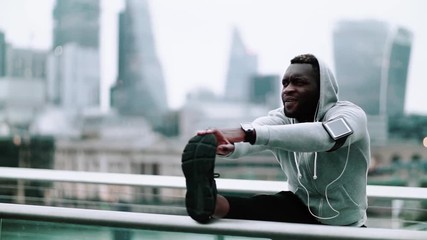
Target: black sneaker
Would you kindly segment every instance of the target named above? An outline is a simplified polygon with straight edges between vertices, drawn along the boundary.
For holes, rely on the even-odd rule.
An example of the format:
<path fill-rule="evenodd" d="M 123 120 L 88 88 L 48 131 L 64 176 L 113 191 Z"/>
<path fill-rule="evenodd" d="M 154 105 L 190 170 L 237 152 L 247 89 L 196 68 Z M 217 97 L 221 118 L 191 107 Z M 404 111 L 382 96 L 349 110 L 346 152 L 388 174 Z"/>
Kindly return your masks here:
<path fill-rule="evenodd" d="M 191 217 L 198 222 L 202 223 L 206 223 L 210 220 L 215 208 L 217 191 L 214 176 L 214 169 L 217 143 L 214 134 L 207 134 L 209 135 L 195 136 L 190 139 L 183 152 L 182 157 L 182 168 L 186 181 L 187 192 L 186 193 L 186 208 L 189 215 Z"/>

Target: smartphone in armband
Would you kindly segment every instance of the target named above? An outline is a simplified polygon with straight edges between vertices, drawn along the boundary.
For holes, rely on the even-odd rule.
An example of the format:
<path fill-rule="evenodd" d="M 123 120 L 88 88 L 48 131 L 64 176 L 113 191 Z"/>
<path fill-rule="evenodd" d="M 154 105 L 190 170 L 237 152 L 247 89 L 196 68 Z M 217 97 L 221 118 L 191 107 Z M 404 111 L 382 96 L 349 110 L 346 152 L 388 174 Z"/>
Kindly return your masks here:
<path fill-rule="evenodd" d="M 340 139 L 345 138 L 353 133 L 353 131 L 350 126 L 346 121 L 344 118 L 340 117 L 326 122 L 322 122 L 323 126 L 333 140 L 336 141 Z"/>
<path fill-rule="evenodd" d="M 333 119 L 326 122 L 322 122 L 323 126 L 331 138 L 335 141 L 335 145 L 329 150 L 326 152 L 331 152 L 336 150 L 343 146 L 348 136 L 352 134 L 354 132 L 353 131 L 350 126 L 346 121 L 344 118 L 340 117 L 340 118 Z"/>

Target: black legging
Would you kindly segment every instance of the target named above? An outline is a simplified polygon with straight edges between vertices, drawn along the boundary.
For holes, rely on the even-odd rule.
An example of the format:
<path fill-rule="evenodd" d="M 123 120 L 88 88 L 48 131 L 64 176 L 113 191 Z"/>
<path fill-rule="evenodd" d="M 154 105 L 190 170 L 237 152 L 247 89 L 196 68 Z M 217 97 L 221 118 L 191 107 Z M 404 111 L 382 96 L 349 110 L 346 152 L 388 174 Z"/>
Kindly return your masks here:
<path fill-rule="evenodd" d="M 224 196 L 229 201 L 230 207 L 230 211 L 224 218 L 268 221 L 285 222 L 297 223 L 316 224 L 321 224 L 315 217 L 310 214 L 306 205 L 293 193 L 289 191 L 283 191 L 273 195 L 257 195 L 250 197 L 246 197 Z"/>

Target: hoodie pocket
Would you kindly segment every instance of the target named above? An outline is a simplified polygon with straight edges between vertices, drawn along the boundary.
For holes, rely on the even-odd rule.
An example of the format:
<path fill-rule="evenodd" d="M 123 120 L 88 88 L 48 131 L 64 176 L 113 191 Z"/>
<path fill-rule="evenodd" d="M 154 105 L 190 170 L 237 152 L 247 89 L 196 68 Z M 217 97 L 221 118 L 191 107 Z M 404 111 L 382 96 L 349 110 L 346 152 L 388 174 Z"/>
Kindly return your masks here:
<path fill-rule="evenodd" d="M 295 194 L 299 196 L 307 206 L 308 202 L 312 213 L 316 217 L 323 222 L 329 224 L 335 224 L 340 223 L 340 225 L 346 225 L 351 224 L 358 221 L 363 217 L 361 214 L 361 203 L 358 203 L 348 190 L 344 185 L 339 185 L 327 190 L 327 195 L 324 191 L 323 194 L 315 193 L 317 194 L 310 194 L 308 197 L 305 190 L 300 188 L 296 188 Z"/>
<path fill-rule="evenodd" d="M 354 199 L 350 194 L 347 189 L 345 185 L 342 185 L 339 187 L 339 191 L 342 196 L 342 198 L 345 204 L 346 203 L 350 202 L 355 206 L 360 207 L 360 204 L 356 201 Z"/>
<path fill-rule="evenodd" d="M 359 216 L 360 205 L 352 196 L 344 185 L 340 185 L 328 190 L 326 195 L 326 193 L 319 199 L 312 202 L 318 202 L 318 210 L 319 216 L 329 218 L 333 216 L 338 216 L 348 218 L 348 214 L 355 216 Z"/>
<path fill-rule="evenodd" d="M 331 202 L 332 207 L 339 209 L 349 208 L 360 207 L 360 203 L 354 199 L 354 193 L 352 194 L 347 190 L 348 188 L 344 185 L 340 185 L 336 187 L 328 190 L 328 197 Z"/>
<path fill-rule="evenodd" d="M 364 204 L 357 201 L 357 196 L 358 192 L 355 193 L 350 190 L 352 189 L 344 185 L 340 185 L 333 189 L 328 190 L 328 197 L 331 205 L 335 210 L 339 212 L 340 221 L 345 225 L 351 224 L 358 221 L 363 218 L 362 209 L 363 209 L 362 205 Z M 323 207 L 324 209 L 328 209 L 327 204 L 324 204 Z"/>

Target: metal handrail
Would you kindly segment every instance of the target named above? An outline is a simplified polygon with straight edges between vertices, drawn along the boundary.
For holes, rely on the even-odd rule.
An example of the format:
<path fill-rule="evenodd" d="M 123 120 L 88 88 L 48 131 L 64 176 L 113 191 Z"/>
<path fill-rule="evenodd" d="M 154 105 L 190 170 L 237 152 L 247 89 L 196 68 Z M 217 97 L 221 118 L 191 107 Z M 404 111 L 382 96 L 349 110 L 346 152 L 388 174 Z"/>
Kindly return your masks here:
<path fill-rule="evenodd" d="M 305 239 L 427 239 L 427 232 L 398 229 L 387 229 L 375 228 L 363 229 L 347 227 L 325 226 L 318 226 L 299 224 L 223 219 L 207 225 L 198 224 L 186 216 L 98 210 L 25 205 L 0 203 L 0 218 L 12 218 L 58 222 L 63 222 L 92 225 L 148 229 L 153 230 L 239 236 L 254 237 Z M 0 179 L 42 181 L 99 184 L 152 187 L 185 189 L 185 178 L 178 176 L 166 176 L 87 172 L 41 169 L 0 167 Z M 253 193 L 273 193 L 280 191 L 287 190 L 287 184 L 282 181 L 268 181 L 225 179 L 217 179 L 218 190 L 226 191 Z M 390 199 L 419 200 L 427 199 L 427 190 L 423 188 L 374 186 L 369 185 L 367 190 L 369 197 Z"/>
<path fill-rule="evenodd" d="M 79 224 L 101 226 L 121 227 L 173 232 L 181 232 L 205 234 L 237 236 L 261 238 L 282 239 L 324 239 L 339 240 L 350 239 L 359 240 L 363 239 L 368 240 L 388 239 L 395 240 L 409 239 L 414 240 L 423 240 L 427 239 L 427 232 L 419 231 L 395 229 L 365 228 L 344 227 L 271 222 L 245 220 L 223 219 L 207 224 L 198 224 L 190 218 L 186 216 L 180 216 L 156 214 L 126 212 L 70 208 L 39 206 L 0 203 L 0 218 L 19 219 Z"/>
<path fill-rule="evenodd" d="M 107 184 L 115 185 L 138 186 L 168 188 L 174 188 L 185 189 L 185 177 L 175 176 L 142 175 L 132 174 L 106 173 L 96 172 L 66 171 L 62 170 L 40 169 L 0 167 L 0 179 L 28 180 L 39 181 L 69 182 L 74 183 Z M 216 181 L 218 189 L 222 191 L 244 193 L 274 193 L 288 189 L 287 183 L 282 181 L 249 180 L 227 179 L 218 178 Z M 410 200 L 427 200 L 427 188 L 390 186 L 385 186 L 367 185 L 367 196 L 373 198 L 393 199 Z"/>

